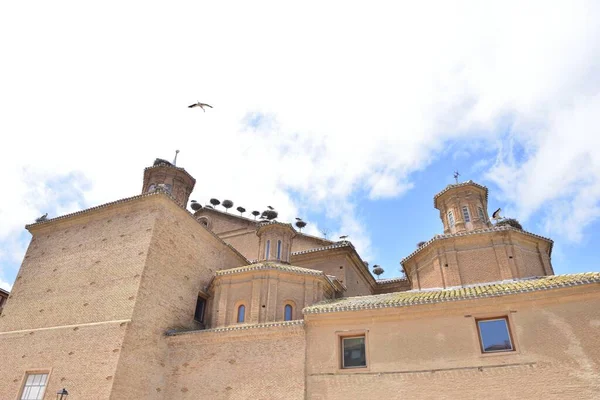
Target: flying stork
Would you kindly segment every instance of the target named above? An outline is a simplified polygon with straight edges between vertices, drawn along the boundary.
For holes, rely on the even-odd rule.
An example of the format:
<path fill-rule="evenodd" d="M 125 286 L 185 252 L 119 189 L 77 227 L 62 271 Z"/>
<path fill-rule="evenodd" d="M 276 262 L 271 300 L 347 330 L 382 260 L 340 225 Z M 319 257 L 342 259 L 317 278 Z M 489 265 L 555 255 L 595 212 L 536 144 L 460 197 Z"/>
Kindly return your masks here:
<path fill-rule="evenodd" d="M 202 103 L 198 101 L 198 102 L 187 107 L 190 108 L 199 107 L 205 112 L 205 107 L 214 108 L 210 105 L 205 103 Z"/>

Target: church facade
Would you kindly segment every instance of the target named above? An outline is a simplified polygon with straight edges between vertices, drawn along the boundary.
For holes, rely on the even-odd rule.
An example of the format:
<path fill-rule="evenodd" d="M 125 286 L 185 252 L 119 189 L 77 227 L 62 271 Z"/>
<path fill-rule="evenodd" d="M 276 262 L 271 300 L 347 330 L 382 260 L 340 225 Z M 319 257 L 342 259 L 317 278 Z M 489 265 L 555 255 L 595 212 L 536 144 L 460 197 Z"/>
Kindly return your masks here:
<path fill-rule="evenodd" d="M 190 212 L 186 208 L 196 180 L 184 169 L 160 159 L 144 170 L 142 194 L 26 226 L 32 237 L 14 285 L 0 316 L 0 399 L 54 399 L 58 390 L 67 389 L 70 399 L 344 399 L 412 398 L 417 399 L 494 398 L 597 399 L 600 395 L 600 273 L 555 275 L 551 265 L 552 240 L 508 225 L 491 224 L 487 208 L 488 189 L 472 181 L 449 185 L 434 197 L 434 206 L 439 212 L 444 230 L 401 261 L 405 277 L 377 281 L 350 241 L 333 241 L 304 234 L 286 222 L 248 218 L 206 207 Z"/>

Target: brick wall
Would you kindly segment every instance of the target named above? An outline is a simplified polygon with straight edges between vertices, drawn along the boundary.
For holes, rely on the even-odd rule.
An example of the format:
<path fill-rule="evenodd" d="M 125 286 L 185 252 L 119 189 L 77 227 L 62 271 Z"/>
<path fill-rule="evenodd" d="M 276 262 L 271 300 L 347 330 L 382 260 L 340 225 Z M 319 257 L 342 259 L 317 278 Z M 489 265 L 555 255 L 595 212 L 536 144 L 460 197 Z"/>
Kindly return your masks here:
<path fill-rule="evenodd" d="M 208 316 L 210 320 L 209 328 L 214 328 L 236 324 L 238 309 L 240 305 L 245 305 L 245 323 L 262 323 L 284 320 L 284 308 L 287 303 L 293 306 L 293 319 L 302 318 L 301 309 L 324 299 L 333 297 L 333 290 L 321 277 L 296 273 L 292 273 L 275 270 L 258 270 L 216 277 L 211 288 L 210 312 Z"/>
<path fill-rule="evenodd" d="M 201 331 L 184 334 L 168 338 L 169 356 L 166 398 L 179 400 L 214 399 L 246 400 L 277 399 L 293 400 L 305 398 L 304 365 L 305 345 L 303 325 L 292 325 L 217 332 Z"/>
<path fill-rule="evenodd" d="M 323 271 L 325 274 L 337 277 L 348 288 L 344 293 L 345 297 L 371 294 L 371 287 L 364 276 L 357 271 L 358 268 L 366 268 L 356 264 L 351 257 L 348 256 L 348 249 L 336 249 L 292 256 L 292 264 L 301 267 Z"/>
<path fill-rule="evenodd" d="M 205 289 L 216 270 L 241 266 L 247 263 L 226 245 L 216 238 L 184 210 L 178 207 L 164 195 L 155 198 L 156 220 L 139 291 L 136 295 L 134 314 L 124 341 L 122 353 L 115 376 L 114 389 L 111 399 L 163 399 L 166 373 L 167 351 L 165 332 L 169 329 L 193 328 L 197 326 L 193 319 L 198 292 Z"/>
<path fill-rule="evenodd" d="M 115 206 L 109 209 L 31 227 L 33 236 L 14 284 L 11 297 L 0 319 L 0 331 L 7 331 L 125 319 L 130 318 L 134 304 L 131 298 L 137 291 L 140 281 L 141 272 L 145 263 L 155 218 L 153 212 L 146 209 L 149 200 L 143 198 L 138 201 Z"/>
<path fill-rule="evenodd" d="M 519 232 L 509 231 L 501 231 L 475 235 L 460 236 L 436 241 L 429 244 L 403 264 L 412 278 L 415 287 L 424 288 L 437 288 L 502 280 L 545 275 L 552 272 L 548 254 L 548 242 Z M 548 265 L 547 272 L 544 266 L 545 261 Z"/>

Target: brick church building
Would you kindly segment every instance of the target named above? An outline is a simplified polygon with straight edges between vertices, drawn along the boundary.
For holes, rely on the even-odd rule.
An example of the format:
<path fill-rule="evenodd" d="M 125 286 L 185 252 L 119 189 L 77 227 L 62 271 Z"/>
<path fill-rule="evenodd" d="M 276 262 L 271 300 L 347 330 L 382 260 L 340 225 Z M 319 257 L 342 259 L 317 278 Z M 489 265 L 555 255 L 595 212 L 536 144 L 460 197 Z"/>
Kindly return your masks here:
<path fill-rule="evenodd" d="M 406 278 L 376 280 L 350 241 L 332 241 L 304 234 L 289 223 L 248 218 L 206 207 L 190 212 L 186 208 L 196 180 L 184 169 L 160 159 L 144 170 L 142 194 L 26 226 L 32 238 L 14 285 L 0 316 L 0 399 L 54 399 L 64 387 L 70 399 L 472 399 L 600 399 L 600 273 L 554 275 L 551 262 L 553 241 L 511 226 L 491 224 L 487 208 L 488 189 L 471 181 L 449 185 L 433 198 L 444 230 L 401 261 Z"/>

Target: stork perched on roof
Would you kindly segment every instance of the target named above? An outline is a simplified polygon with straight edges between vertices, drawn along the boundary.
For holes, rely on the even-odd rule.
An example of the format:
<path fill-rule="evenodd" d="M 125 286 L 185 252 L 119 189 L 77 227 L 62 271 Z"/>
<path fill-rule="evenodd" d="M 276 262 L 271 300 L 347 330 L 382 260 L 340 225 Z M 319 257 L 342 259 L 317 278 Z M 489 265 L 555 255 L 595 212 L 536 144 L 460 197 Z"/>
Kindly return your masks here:
<path fill-rule="evenodd" d="M 42 222 L 47 220 L 48 213 L 45 213 L 45 214 L 38 218 L 36 218 L 35 222 L 38 223 L 38 222 Z"/>
<path fill-rule="evenodd" d="M 205 112 L 205 107 L 214 108 L 210 105 L 205 103 L 202 103 L 198 101 L 198 102 L 187 107 L 190 108 L 199 107 Z"/>
<path fill-rule="evenodd" d="M 341 240 L 345 241 L 348 237 L 348 235 L 343 235 L 339 237 Z"/>

